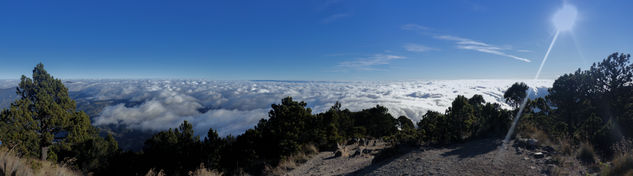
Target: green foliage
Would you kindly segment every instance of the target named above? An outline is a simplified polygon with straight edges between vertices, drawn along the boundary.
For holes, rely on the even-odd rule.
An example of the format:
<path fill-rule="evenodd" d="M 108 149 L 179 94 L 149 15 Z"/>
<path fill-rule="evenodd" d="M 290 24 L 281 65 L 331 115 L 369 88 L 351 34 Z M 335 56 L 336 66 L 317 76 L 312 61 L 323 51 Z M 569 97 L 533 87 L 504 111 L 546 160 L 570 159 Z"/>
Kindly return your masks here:
<path fill-rule="evenodd" d="M 448 108 L 446 115 L 447 115 L 449 122 L 449 128 L 451 132 L 450 141 L 461 141 L 466 138 L 470 136 L 472 131 L 475 120 L 474 108 L 464 96 L 458 95 L 454 101 L 452 102 L 452 106 Z"/>
<path fill-rule="evenodd" d="M 226 146 L 226 141 L 223 140 L 225 139 L 220 138 L 217 132 L 218 131 L 212 130 L 214 129 L 209 129 L 207 136 L 202 143 L 202 153 L 203 157 L 202 159 L 206 166 L 204 167 L 211 169 L 221 169 L 220 165 L 221 157 L 221 152 Z"/>
<path fill-rule="evenodd" d="M 160 168 L 170 175 L 185 175 L 190 171 L 194 170 L 202 163 L 203 157 L 201 150 L 202 144 L 198 136 L 195 136 L 192 125 L 185 120 L 179 127 L 178 129 L 170 129 L 166 131 L 162 131 L 156 134 L 146 141 L 143 150 L 146 163 L 152 168 Z"/>
<path fill-rule="evenodd" d="M 311 140 L 311 134 L 307 131 L 312 131 L 309 125 L 313 118 L 310 107 L 305 109 L 306 103 L 293 101 L 291 97 L 282 99 L 282 103 L 278 105 L 276 104 L 271 105 L 272 109 L 269 113 L 269 119 L 263 119 L 256 125 L 255 129 L 261 133 L 262 139 L 258 140 L 264 144 L 258 147 L 259 153 L 266 158 L 271 159 L 275 164 L 284 156 L 289 156 L 299 151 L 300 147 Z"/>
<path fill-rule="evenodd" d="M 474 136 L 501 136 L 505 134 L 508 130 L 510 126 L 511 120 L 511 116 L 510 112 L 501 108 L 499 104 L 486 103 L 486 104 L 482 106 L 477 109 L 478 115 L 478 120 Z"/>
<path fill-rule="evenodd" d="M 418 123 L 418 135 L 421 141 L 431 144 L 449 144 L 462 141 L 470 138 L 479 137 L 484 137 L 492 135 L 498 136 L 505 133 L 509 127 L 510 123 L 510 113 L 500 108 L 498 104 L 485 103 L 481 95 L 474 95 L 472 98 L 468 99 L 460 95 L 453 102 L 451 107 L 449 107 L 445 114 L 432 111 L 427 112 Z"/>
<path fill-rule="evenodd" d="M 614 152 L 608 148 L 621 138 L 629 138 L 633 137 L 633 129 L 626 127 L 627 124 L 633 123 L 633 114 L 631 112 L 633 93 L 633 65 L 630 60 L 630 55 L 624 54 L 613 53 L 602 61 L 593 64 L 589 70 L 581 71 L 580 69 L 570 74 L 566 74 L 556 79 L 546 98 L 551 104 L 555 108 L 551 108 L 552 118 L 559 123 L 564 123 L 567 127 L 565 133 L 570 136 L 574 136 L 576 140 L 587 140 L 591 141 L 595 148 L 608 156 Z"/>
<path fill-rule="evenodd" d="M 398 131 L 393 137 L 395 141 L 394 140 L 395 143 L 400 145 L 402 144 L 411 145 L 415 145 L 419 144 L 419 133 L 413 128 L 405 128 L 405 129 Z"/>
<path fill-rule="evenodd" d="M 401 116 L 397 118 L 398 122 L 398 127 L 402 130 L 406 130 L 413 129 L 415 128 L 413 123 L 410 119 L 405 116 Z"/>
<path fill-rule="evenodd" d="M 420 136 L 421 140 L 430 143 L 434 143 L 445 144 L 450 142 L 448 131 L 448 121 L 445 115 L 438 112 L 432 111 L 428 111 L 422 118 L 422 120 L 418 122 L 418 133 Z"/>
<path fill-rule="evenodd" d="M 38 157 L 44 160 L 58 161 L 75 160 L 75 164 L 85 172 L 98 170 L 107 165 L 106 159 L 110 152 L 117 150 L 117 143 L 111 137 L 106 140 L 99 136 L 97 129 L 92 126 L 89 117 L 83 112 L 76 110 L 76 102 L 69 97 L 67 89 L 60 79 L 56 79 L 44 69 L 44 65 L 40 63 L 35 67 L 31 78 L 23 75 L 16 91 L 20 98 L 12 103 L 10 107 L 0 112 L 0 132 L 4 135 L 0 135 L 0 140 L 20 154 L 30 157 Z"/>
<path fill-rule="evenodd" d="M 519 106 L 523 100 L 527 95 L 527 91 L 528 87 L 525 83 L 521 82 L 522 83 L 515 83 L 504 93 L 504 97 L 506 100 L 506 102 L 514 106 L 515 108 Z"/>
<path fill-rule="evenodd" d="M 389 136 L 393 134 L 397 131 L 397 121 L 392 115 L 388 113 L 388 109 L 383 106 L 377 105 L 376 107 L 368 109 L 364 109 L 358 112 L 351 113 L 354 120 L 354 126 L 359 128 L 354 132 L 358 133 L 363 134 L 363 130 L 365 132 L 363 136 L 366 135 L 371 137 L 378 138 L 385 136 Z"/>

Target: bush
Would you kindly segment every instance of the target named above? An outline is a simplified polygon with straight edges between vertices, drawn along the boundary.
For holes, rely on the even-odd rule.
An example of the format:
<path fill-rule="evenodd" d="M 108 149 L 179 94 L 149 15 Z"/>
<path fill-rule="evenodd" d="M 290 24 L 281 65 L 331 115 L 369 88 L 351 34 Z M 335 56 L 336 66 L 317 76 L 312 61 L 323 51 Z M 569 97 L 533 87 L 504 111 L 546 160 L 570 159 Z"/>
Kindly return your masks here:
<path fill-rule="evenodd" d="M 577 158 L 582 162 L 585 164 L 591 164 L 595 163 L 595 153 L 593 148 L 590 144 L 586 143 L 583 143 L 580 147 L 579 153 L 577 154 Z"/>

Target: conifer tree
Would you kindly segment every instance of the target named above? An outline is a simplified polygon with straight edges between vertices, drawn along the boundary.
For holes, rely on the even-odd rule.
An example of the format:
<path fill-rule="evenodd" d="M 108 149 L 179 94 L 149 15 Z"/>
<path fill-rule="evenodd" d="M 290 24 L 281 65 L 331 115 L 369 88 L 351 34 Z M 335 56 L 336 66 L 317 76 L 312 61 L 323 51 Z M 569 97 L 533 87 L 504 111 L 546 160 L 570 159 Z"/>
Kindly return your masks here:
<path fill-rule="evenodd" d="M 96 129 L 91 126 L 89 117 L 83 112 L 77 111 L 75 101 L 70 98 L 68 94 L 68 90 L 63 84 L 61 80 L 53 77 L 44 69 L 42 62 L 35 67 L 31 78 L 23 75 L 16 91 L 20 98 L 12 103 L 9 109 L 3 110 L 0 116 L 0 130 L 4 135 L 0 136 L 2 141 L 18 149 L 19 152 L 33 156 L 39 156 L 43 160 L 49 159 L 54 160 L 58 156 L 50 149 L 52 145 L 62 150 L 70 150 L 72 145 L 83 141 L 96 135 Z"/>

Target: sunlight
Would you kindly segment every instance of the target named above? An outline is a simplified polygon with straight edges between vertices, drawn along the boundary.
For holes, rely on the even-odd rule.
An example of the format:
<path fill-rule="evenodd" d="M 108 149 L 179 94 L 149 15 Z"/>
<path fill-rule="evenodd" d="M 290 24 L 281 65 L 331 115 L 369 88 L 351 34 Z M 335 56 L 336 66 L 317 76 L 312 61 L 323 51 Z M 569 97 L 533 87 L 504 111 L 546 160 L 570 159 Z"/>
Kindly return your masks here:
<path fill-rule="evenodd" d="M 557 29 L 551 42 L 536 73 L 534 79 L 534 80 L 538 80 L 540 76 L 542 69 L 544 65 L 547 60 L 552 48 L 557 40 L 560 32 L 572 30 L 571 29 L 573 26 L 576 19 L 577 13 L 577 9 L 572 5 L 564 4 L 562 8 L 555 13 L 552 20 Z M 528 93 L 522 102 L 510 128 L 504 139 L 504 144 L 508 143 L 510 138 L 514 131 L 516 126 L 527 103 L 528 98 L 531 93 Z"/>
<path fill-rule="evenodd" d="M 572 29 L 576 20 L 577 14 L 577 10 L 575 6 L 568 4 L 564 4 L 562 8 L 557 11 L 554 15 L 552 19 L 552 21 L 558 31 L 568 31 Z"/>

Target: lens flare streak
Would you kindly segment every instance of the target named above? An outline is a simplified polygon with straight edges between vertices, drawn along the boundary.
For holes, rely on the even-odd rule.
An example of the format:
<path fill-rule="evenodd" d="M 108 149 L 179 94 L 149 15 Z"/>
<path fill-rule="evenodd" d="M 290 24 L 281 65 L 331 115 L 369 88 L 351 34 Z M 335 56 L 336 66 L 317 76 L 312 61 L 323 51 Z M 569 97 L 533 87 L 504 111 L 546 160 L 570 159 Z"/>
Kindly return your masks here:
<path fill-rule="evenodd" d="M 504 144 L 508 143 L 511 136 L 518 122 L 527 103 L 528 98 L 531 92 L 527 92 L 529 93 L 524 98 L 516 115 L 510 129 L 509 130 L 504 139 Z M 545 62 L 546 62 L 552 48 L 557 39 L 560 32 L 560 30 L 557 30 L 552 40 L 544 57 L 534 78 L 536 81 L 539 77 Z"/>

